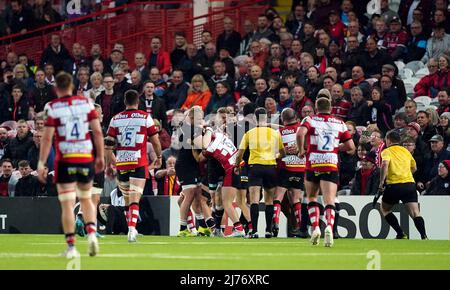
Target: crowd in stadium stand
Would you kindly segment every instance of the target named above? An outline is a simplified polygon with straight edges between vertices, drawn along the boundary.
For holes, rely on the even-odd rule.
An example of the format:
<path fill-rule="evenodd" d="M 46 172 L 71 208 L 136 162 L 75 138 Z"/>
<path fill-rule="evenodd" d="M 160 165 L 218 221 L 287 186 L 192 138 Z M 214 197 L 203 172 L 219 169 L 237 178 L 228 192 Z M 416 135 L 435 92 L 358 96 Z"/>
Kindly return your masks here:
<path fill-rule="evenodd" d="M 164 51 L 161 36 L 151 39 L 151 54 L 134 51 L 134 59 L 124 59 L 127 44 L 116 43 L 108 56 L 99 45 L 84 47 L 78 42 L 67 48 L 58 34 L 54 34 L 39 63 L 33 63 L 25 55 L 10 51 L 0 66 L 0 155 L 1 161 L 0 196 L 47 196 L 56 195 L 51 179 L 54 151 L 50 155 L 48 166 L 49 176 L 47 184 L 40 184 L 33 172 L 36 168 L 45 116 L 43 112 L 45 104 L 56 97 L 53 90 L 55 76 L 60 70 L 73 74 L 76 86 L 73 93 L 91 98 L 102 112 L 102 125 L 105 132 L 113 115 L 124 109 L 123 94 L 131 88 L 141 93 L 140 109 L 151 113 L 159 128 L 163 154 L 163 168 L 153 171 L 144 194 L 175 195 L 182 189 L 177 182 L 174 166 L 178 147 L 176 128 L 184 117 L 184 111 L 196 105 L 201 106 L 207 115 L 216 113 L 219 108 L 227 107 L 236 120 L 244 119 L 244 106 L 250 102 L 265 108 L 272 117 L 288 107 L 293 108 L 301 119 L 314 113 L 316 97 L 319 93 L 330 97 L 333 107 L 332 114 L 344 120 L 352 134 L 357 151 L 340 153 L 340 194 L 373 195 L 377 190 L 381 152 L 386 147 L 382 137 L 390 130 L 398 130 L 403 137 L 402 143 L 414 156 L 419 168 L 414 175 L 419 193 L 430 195 L 450 195 L 450 187 L 450 6 L 447 0 L 402 0 L 397 12 L 390 9 L 389 0 L 381 0 L 381 13 L 367 16 L 365 9 L 368 1 L 332 0 L 295 1 L 291 14 L 285 22 L 273 8 L 258 16 L 256 24 L 247 19 L 243 24 L 244 34 L 237 32 L 232 18 L 224 18 L 224 30 L 219 36 L 203 30 L 201 47 L 188 42 L 183 31 L 177 32 L 173 40 L 177 47 L 172 51 Z M 48 1 L 36 1 L 32 9 L 13 0 L 8 17 L 0 17 L 0 36 L 60 20 L 57 12 L 46 8 Z M 114 188 L 114 176 L 105 175 L 105 188 Z M 150 148 L 150 160 L 157 158 Z"/>

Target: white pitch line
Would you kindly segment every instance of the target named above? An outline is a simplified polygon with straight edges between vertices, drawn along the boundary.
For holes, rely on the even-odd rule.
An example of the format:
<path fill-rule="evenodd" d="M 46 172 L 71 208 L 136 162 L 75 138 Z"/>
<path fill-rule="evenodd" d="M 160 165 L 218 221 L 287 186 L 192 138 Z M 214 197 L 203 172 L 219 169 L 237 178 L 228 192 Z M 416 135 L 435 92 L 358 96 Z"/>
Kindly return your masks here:
<path fill-rule="evenodd" d="M 367 252 L 351 253 L 325 252 L 321 253 L 247 253 L 243 255 L 220 253 L 210 253 L 206 255 L 178 255 L 170 253 L 127 253 L 129 254 L 121 253 L 101 254 L 97 257 L 104 258 L 143 258 L 166 259 L 204 260 L 222 259 L 229 260 L 242 260 L 249 256 L 258 257 L 265 257 L 269 256 L 274 257 L 287 257 L 292 256 L 301 257 L 340 256 L 366 256 Z M 44 258 L 60 258 L 61 256 L 57 254 L 37 253 L 14 253 L 0 252 L 0 258 L 35 258 L 39 257 Z M 450 252 L 393 252 L 391 253 L 382 253 L 381 256 L 449 256 Z"/>
<path fill-rule="evenodd" d="M 301 245 L 308 244 L 310 241 L 296 242 L 268 242 L 270 241 L 264 242 L 248 241 L 220 242 L 143 242 L 137 241 L 136 245 L 142 244 L 140 245 L 257 245 L 255 244 L 261 245 L 268 244 L 266 245 L 275 244 L 280 244 L 287 245 L 285 244 L 294 245 Z M 121 245 L 128 244 L 125 237 L 124 242 L 117 242 L 99 241 L 100 245 Z M 64 242 L 39 242 L 35 243 L 27 243 L 30 245 L 57 245 L 64 244 Z M 77 240 L 77 243 L 87 243 L 87 241 L 83 241 Z"/>

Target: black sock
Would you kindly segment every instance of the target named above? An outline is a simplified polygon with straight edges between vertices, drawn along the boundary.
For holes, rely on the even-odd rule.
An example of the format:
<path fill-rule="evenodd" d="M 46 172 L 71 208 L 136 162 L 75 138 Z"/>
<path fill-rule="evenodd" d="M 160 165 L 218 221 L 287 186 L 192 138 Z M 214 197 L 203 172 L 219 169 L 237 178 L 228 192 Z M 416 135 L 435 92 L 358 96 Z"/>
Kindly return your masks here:
<path fill-rule="evenodd" d="M 214 220 L 215 218 L 215 224 L 219 226 L 220 226 L 222 222 L 222 218 L 224 213 L 224 209 L 223 208 L 219 210 L 216 207 L 215 211 L 215 215 Z"/>
<path fill-rule="evenodd" d="M 188 230 L 187 229 L 187 225 L 184 225 L 180 224 L 180 231 Z"/>
<path fill-rule="evenodd" d="M 272 226 L 274 211 L 274 206 L 272 205 L 266 205 L 265 209 L 266 225 L 266 232 L 272 232 Z"/>
<path fill-rule="evenodd" d="M 253 231 L 253 232 L 257 232 L 257 228 L 259 216 L 259 204 L 251 204 L 250 209 Z"/>
<path fill-rule="evenodd" d="M 248 225 L 248 222 L 244 215 L 242 211 L 241 210 L 241 214 L 239 220 L 241 224 L 245 226 Z"/>
<path fill-rule="evenodd" d="M 300 231 L 305 232 L 307 231 L 307 227 L 309 219 L 308 208 L 307 210 L 307 205 L 306 203 L 302 203 L 301 206 L 301 218 Z"/>
<path fill-rule="evenodd" d="M 389 225 L 396 231 L 398 237 L 399 236 L 403 236 L 404 234 L 404 233 L 399 224 L 397 217 L 392 213 L 392 212 L 385 216 L 385 218 Z"/>
<path fill-rule="evenodd" d="M 212 230 L 214 230 L 216 228 L 216 224 L 213 218 L 212 217 L 206 220 L 206 224 L 208 227 L 209 228 Z"/>
<path fill-rule="evenodd" d="M 424 219 L 420 216 L 413 219 L 415 225 L 420 234 L 422 239 L 425 238 L 426 238 L 426 234 L 425 225 Z"/>
<path fill-rule="evenodd" d="M 334 233 L 338 233 L 337 232 L 338 223 L 339 219 L 340 203 L 335 203 L 335 218 L 334 222 L 333 231 Z"/>
<path fill-rule="evenodd" d="M 199 228 L 200 227 L 207 228 L 207 225 L 204 218 L 200 219 L 197 220 Z"/>

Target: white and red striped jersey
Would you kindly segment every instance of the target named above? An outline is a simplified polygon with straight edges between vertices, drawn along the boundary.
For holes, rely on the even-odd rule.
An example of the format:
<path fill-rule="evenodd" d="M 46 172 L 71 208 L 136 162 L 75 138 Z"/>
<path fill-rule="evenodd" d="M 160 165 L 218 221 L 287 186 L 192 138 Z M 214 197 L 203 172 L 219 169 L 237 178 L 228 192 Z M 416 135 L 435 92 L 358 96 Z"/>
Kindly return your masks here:
<path fill-rule="evenodd" d="M 300 125 L 307 128 L 308 132 L 306 138 L 307 145 L 306 164 L 306 169 L 308 170 L 321 172 L 338 171 L 338 150 L 340 142 L 345 142 L 351 139 L 351 135 L 348 130 L 346 124 L 340 119 L 336 118 L 329 114 L 318 114 L 314 116 L 305 118 Z"/>
<path fill-rule="evenodd" d="M 51 127 L 55 127 L 55 142 L 56 156 L 55 161 L 60 161 L 70 163 L 85 163 L 93 161 L 93 145 L 91 139 L 91 135 L 89 131 L 89 122 L 98 117 L 93 102 L 83 96 L 66 96 L 54 100 L 46 104 L 44 111 L 47 119 L 45 125 Z"/>
<path fill-rule="evenodd" d="M 116 153 L 116 166 L 118 170 L 130 170 L 145 166 L 148 166 L 147 147 L 147 138 L 157 133 L 157 130 L 151 117 L 148 113 L 140 110 L 130 109 L 117 114 L 112 118 L 107 134 L 117 140 Z"/>
<path fill-rule="evenodd" d="M 207 157 L 211 157 L 217 160 L 221 165 L 225 171 L 229 170 L 233 168 L 235 164 L 237 153 L 238 151 L 233 142 L 230 138 L 224 134 L 219 132 L 213 132 L 212 139 L 210 143 L 206 149 L 205 148 L 204 155 Z"/>
<path fill-rule="evenodd" d="M 279 161 L 278 166 L 281 169 L 294 172 L 304 172 L 306 165 L 306 158 L 301 158 L 296 155 L 287 155 Z M 297 131 L 300 126 L 300 122 L 296 122 L 296 123 L 284 126 L 284 127 L 279 129 L 283 143 L 285 148 L 297 145 L 296 140 L 296 135 Z"/>

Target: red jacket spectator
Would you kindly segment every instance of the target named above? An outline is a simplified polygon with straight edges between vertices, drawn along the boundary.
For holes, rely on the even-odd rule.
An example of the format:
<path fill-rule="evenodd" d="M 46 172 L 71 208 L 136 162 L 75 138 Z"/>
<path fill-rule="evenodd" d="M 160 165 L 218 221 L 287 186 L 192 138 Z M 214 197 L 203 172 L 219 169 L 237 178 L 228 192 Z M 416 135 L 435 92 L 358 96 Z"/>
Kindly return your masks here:
<path fill-rule="evenodd" d="M 151 41 L 151 47 L 152 51 L 150 54 L 148 63 L 149 67 L 149 68 L 156 67 L 159 69 L 161 75 L 169 75 L 171 70 L 171 65 L 170 56 L 168 52 L 162 50 L 162 41 L 160 37 L 153 37 Z"/>
<path fill-rule="evenodd" d="M 344 121 L 348 120 L 347 119 L 348 112 L 352 104 L 348 101 L 344 99 L 341 99 L 332 104 L 332 110 L 331 114 L 334 116 L 338 117 Z"/>
<path fill-rule="evenodd" d="M 446 70 L 447 71 L 439 71 L 433 74 L 425 76 L 415 85 L 414 90 L 414 97 L 421 96 L 428 96 L 432 98 L 436 97 L 438 92 L 444 88 L 450 85 L 450 71 Z"/>
<path fill-rule="evenodd" d="M 335 39 L 338 40 L 340 45 L 344 44 L 344 39 L 347 32 L 347 27 L 340 19 L 338 13 L 334 10 L 333 10 L 329 12 L 329 16 L 330 22 L 326 28 L 331 38 L 331 39 Z"/>

